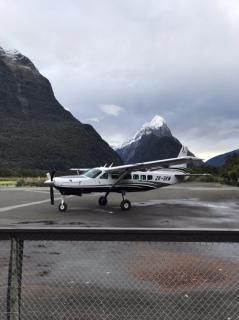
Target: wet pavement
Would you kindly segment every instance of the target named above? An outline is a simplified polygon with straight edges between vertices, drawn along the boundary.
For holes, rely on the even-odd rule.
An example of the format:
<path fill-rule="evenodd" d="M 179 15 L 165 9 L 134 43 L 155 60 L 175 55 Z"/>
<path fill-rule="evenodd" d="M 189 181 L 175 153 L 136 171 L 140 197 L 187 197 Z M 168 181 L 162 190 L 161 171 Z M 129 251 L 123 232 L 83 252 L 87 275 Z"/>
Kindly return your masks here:
<path fill-rule="evenodd" d="M 22 319 L 138 319 L 196 319 L 227 320 L 238 319 L 239 301 L 239 247 L 237 243 L 179 243 L 87 241 L 25 241 L 24 246 L 22 296 Z M 132 201 L 131 211 L 122 211 L 119 206 L 121 199 L 120 194 L 111 194 L 107 207 L 98 207 L 99 193 L 80 197 L 70 197 L 66 199 L 69 210 L 64 213 L 58 212 L 59 194 L 55 193 L 56 205 L 51 207 L 49 200 L 49 190 L 45 188 L 0 188 L 0 226 L 28 227 L 35 226 L 56 226 L 157 228 L 239 228 L 239 188 L 224 186 L 217 184 L 187 183 L 148 192 L 127 194 L 127 198 Z M 0 318 L 7 319 L 5 302 L 8 274 L 8 264 L 10 243 L 2 240 L 0 248 L 0 278 L 4 280 L 0 286 Z"/>
<path fill-rule="evenodd" d="M 108 198 L 108 205 L 105 207 L 98 206 L 98 199 L 101 194 L 95 194 L 85 195 L 81 197 L 71 197 L 65 198 L 68 205 L 68 211 L 64 213 L 59 212 L 57 208 L 59 201 L 59 194 L 55 192 L 56 206 L 51 206 L 49 202 L 49 192 L 47 188 L 0 188 L 0 226 L 42 226 L 46 225 L 57 226 L 107 227 L 132 227 L 187 228 L 239 228 L 239 188 L 210 183 L 186 183 L 148 192 L 128 193 L 126 198 L 132 201 L 132 207 L 130 211 L 122 211 L 119 206 L 122 199 L 120 194 L 110 194 Z"/>

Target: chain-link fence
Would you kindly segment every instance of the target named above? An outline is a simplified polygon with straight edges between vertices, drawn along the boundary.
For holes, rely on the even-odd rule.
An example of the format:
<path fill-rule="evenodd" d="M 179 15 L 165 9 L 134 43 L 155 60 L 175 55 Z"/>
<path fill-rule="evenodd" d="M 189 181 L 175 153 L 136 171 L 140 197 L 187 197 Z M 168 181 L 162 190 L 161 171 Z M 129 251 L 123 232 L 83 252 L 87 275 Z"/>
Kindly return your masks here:
<path fill-rule="evenodd" d="M 228 320 L 239 319 L 239 244 L 235 242 L 190 242 L 140 241 L 105 241 L 68 241 L 59 241 L 59 233 L 56 241 L 51 241 L 54 236 L 54 231 L 51 240 L 24 240 L 24 251 L 22 239 L 16 247 L 13 240 L 11 249 L 9 241 L 0 241 L 0 275 L 1 279 L 0 296 L 0 319 L 80 319 L 84 320 L 97 319 L 167 319 L 200 320 L 207 319 Z"/>
<path fill-rule="evenodd" d="M 10 242 L 8 241 L 0 241 L 0 319 L 6 319 L 7 303 L 7 298 L 8 278 L 9 257 L 10 255 Z"/>

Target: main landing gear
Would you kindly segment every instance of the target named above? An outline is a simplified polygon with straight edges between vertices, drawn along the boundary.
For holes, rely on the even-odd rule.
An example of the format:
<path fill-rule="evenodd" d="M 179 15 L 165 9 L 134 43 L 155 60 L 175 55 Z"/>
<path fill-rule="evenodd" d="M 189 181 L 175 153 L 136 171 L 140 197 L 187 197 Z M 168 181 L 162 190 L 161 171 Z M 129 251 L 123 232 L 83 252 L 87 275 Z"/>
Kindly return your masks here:
<path fill-rule="evenodd" d="M 101 196 L 98 201 L 98 202 L 100 206 L 103 206 L 107 205 L 108 199 L 107 201 L 107 196 Z"/>
<path fill-rule="evenodd" d="M 122 201 L 120 205 L 121 209 L 125 211 L 130 210 L 131 206 L 131 202 L 128 200 L 126 199 Z"/>
<path fill-rule="evenodd" d="M 125 194 L 125 192 L 121 192 L 122 196 L 123 199 L 120 205 L 121 209 L 124 211 L 130 210 L 131 206 L 131 202 L 128 200 L 124 198 Z M 98 201 L 99 205 L 102 206 L 106 206 L 108 201 L 107 198 L 107 197 L 109 193 L 108 191 L 105 196 L 101 196 Z"/>
<path fill-rule="evenodd" d="M 124 198 L 125 194 L 125 192 L 121 192 L 123 201 L 120 204 L 120 206 L 123 211 L 127 211 L 131 209 L 131 202 L 128 200 Z M 60 204 L 58 206 L 58 210 L 61 212 L 66 212 L 68 207 L 63 196 L 62 197 Z M 105 195 L 106 196 L 101 196 L 98 201 L 99 205 L 102 206 L 106 206 L 108 202 L 107 197 L 109 193 L 108 191 Z"/>

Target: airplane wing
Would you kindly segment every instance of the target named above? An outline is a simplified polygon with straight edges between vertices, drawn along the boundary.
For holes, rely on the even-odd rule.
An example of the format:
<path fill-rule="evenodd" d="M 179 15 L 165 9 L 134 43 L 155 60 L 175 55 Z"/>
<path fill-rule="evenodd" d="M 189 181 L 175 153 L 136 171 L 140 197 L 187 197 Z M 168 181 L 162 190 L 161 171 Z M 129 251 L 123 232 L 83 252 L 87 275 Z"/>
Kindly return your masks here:
<path fill-rule="evenodd" d="M 104 170 L 106 172 L 114 172 L 114 171 L 118 172 L 122 172 L 126 171 L 129 173 L 133 171 L 140 170 L 154 170 L 165 167 L 173 165 L 183 164 L 185 163 L 189 163 L 196 160 L 201 160 L 200 158 L 189 156 L 185 156 L 183 157 L 175 158 L 159 160 L 133 164 L 121 165 L 123 166 L 105 167 Z"/>

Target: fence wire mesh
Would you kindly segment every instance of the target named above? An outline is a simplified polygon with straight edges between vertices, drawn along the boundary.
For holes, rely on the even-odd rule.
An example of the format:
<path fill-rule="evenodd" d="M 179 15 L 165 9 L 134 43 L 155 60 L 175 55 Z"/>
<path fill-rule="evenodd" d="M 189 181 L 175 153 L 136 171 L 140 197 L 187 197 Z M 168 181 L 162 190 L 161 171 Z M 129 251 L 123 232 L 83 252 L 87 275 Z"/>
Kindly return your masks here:
<path fill-rule="evenodd" d="M 148 242 L 72 241 L 24 241 L 24 247 L 21 294 L 21 320 L 42 319 L 80 319 L 84 320 L 107 319 L 151 319 L 161 319 L 228 320 L 239 319 L 239 243 L 182 243 Z M 9 242 L 1 241 L 0 262 L 1 287 L 0 292 L 0 319 L 9 319 L 6 307 L 8 276 L 8 262 L 10 251 Z"/>
<path fill-rule="evenodd" d="M 6 313 L 7 307 L 6 302 L 7 304 L 7 296 L 8 276 L 8 267 L 9 263 L 10 247 L 10 242 L 8 241 L 0 241 L 0 319 L 5 319 L 6 317 Z"/>

